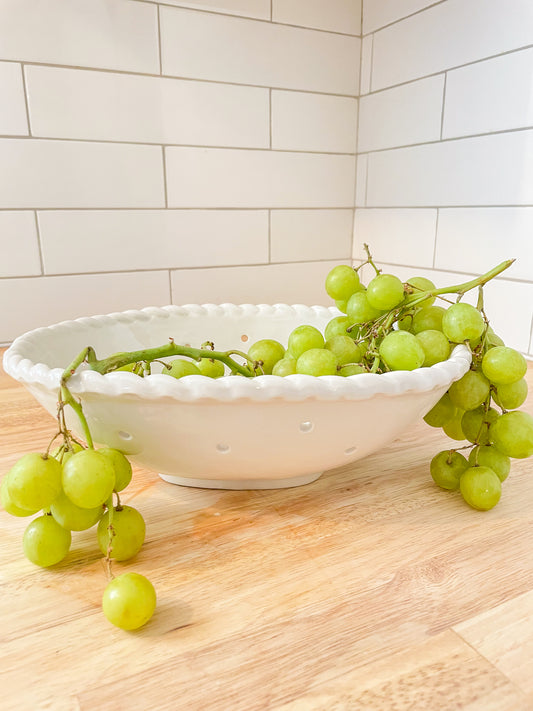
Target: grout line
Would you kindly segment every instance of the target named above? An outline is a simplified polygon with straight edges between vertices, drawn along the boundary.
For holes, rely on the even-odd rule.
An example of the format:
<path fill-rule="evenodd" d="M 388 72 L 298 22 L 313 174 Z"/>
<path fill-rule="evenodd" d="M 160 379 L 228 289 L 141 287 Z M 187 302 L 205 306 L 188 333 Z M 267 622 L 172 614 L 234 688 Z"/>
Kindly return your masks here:
<path fill-rule="evenodd" d="M 272 242 L 271 235 L 272 237 L 271 224 L 271 216 L 272 210 L 268 208 L 267 215 L 267 223 L 268 227 L 267 230 L 268 242 L 267 259 L 269 264 L 273 263 L 272 262 Z"/>
<path fill-rule="evenodd" d="M 367 33 L 367 35 L 373 33 L 380 31 L 384 29 L 388 28 L 416 15 L 421 14 L 438 5 L 443 4 L 448 0 L 440 0 L 418 10 L 401 17 L 386 24 L 375 28 Z"/>
<path fill-rule="evenodd" d="M 359 157 L 358 153 L 359 135 L 359 125 L 360 103 L 363 62 L 363 40 L 360 44 L 359 71 L 359 97 L 357 101 L 355 123 L 356 121 L 356 144 L 355 148 L 356 152 L 355 162 L 354 189 L 353 199 L 354 203 L 352 218 L 351 233 L 351 251 L 350 258 L 353 262 L 355 251 L 356 242 L 355 239 L 355 222 L 357 206 L 358 174 L 358 163 Z M 362 32 L 363 14 L 363 2 L 361 2 L 361 30 Z M 366 159 L 368 165 L 368 156 Z"/>
<path fill-rule="evenodd" d="M 173 299 L 174 299 L 172 284 L 172 270 L 168 268 L 168 272 L 169 292 L 169 296 L 170 300 L 169 303 L 172 304 L 174 303 Z"/>
<path fill-rule="evenodd" d="M 36 229 L 37 243 L 39 259 L 40 262 L 41 274 L 43 277 L 45 274 L 45 270 L 43 252 L 42 239 L 39 224 L 37 210 L 33 210 Z"/>
<path fill-rule="evenodd" d="M 30 116 L 29 104 L 29 100 L 26 80 L 25 71 L 25 65 L 21 62 L 20 66 L 22 78 L 23 91 L 25 106 L 27 122 L 28 130 L 28 134 L 20 137 L 32 137 L 32 130 Z"/>
<path fill-rule="evenodd" d="M 273 146 L 272 140 L 273 128 L 272 121 L 273 117 L 272 94 L 272 90 L 270 87 L 268 96 L 269 100 L 269 149 L 272 150 Z"/>
<path fill-rule="evenodd" d="M 162 62 L 162 51 L 161 30 L 160 7 L 158 3 L 157 8 L 157 29 L 158 51 L 158 57 L 159 61 L 160 75 L 163 75 Z"/>
<path fill-rule="evenodd" d="M 273 0 L 270 0 L 270 21 L 273 22 Z"/>
<path fill-rule="evenodd" d="M 374 34 L 372 34 L 371 39 L 370 65 L 369 85 L 369 89 L 368 94 L 369 96 L 372 92 L 373 73 L 374 55 Z"/>
<path fill-rule="evenodd" d="M 368 199 L 367 200 L 368 194 L 368 185 L 369 165 L 370 161 L 367 155 L 367 159 L 365 169 L 365 186 L 364 201 L 364 205 L 365 209 L 367 207 Z"/>
<path fill-rule="evenodd" d="M 437 248 L 438 232 L 438 228 L 440 212 L 440 208 L 436 208 L 435 230 L 433 250 L 432 268 L 436 269 L 436 254 Z"/>
<path fill-rule="evenodd" d="M 482 210 L 495 208 L 499 209 L 504 208 L 522 209 L 523 208 L 530 209 L 533 207 L 533 203 L 523 204 L 490 204 L 486 205 L 482 204 L 426 204 L 422 205 L 418 204 L 398 205 L 367 205 L 363 206 L 365 210 L 371 210 L 375 209 L 380 210 L 393 210 L 418 209 L 422 210 L 433 209 L 482 209 Z"/>
<path fill-rule="evenodd" d="M 162 164 L 163 176 L 164 198 L 164 208 L 168 208 L 169 205 L 168 200 L 167 176 L 166 161 L 166 155 L 165 146 L 161 146 L 162 150 Z"/>
<path fill-rule="evenodd" d="M 446 99 L 446 95 L 447 81 L 448 72 L 444 72 L 443 90 L 442 99 L 441 119 L 440 124 L 440 141 L 443 141 L 444 120 L 445 116 Z"/>

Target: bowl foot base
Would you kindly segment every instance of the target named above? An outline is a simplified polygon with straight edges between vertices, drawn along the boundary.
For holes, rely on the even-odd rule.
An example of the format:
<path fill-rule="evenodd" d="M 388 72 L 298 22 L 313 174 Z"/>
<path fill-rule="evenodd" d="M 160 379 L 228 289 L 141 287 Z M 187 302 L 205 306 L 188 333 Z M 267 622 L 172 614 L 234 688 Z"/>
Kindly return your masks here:
<path fill-rule="evenodd" d="M 310 483 L 318 479 L 323 472 L 319 472 L 287 478 L 273 479 L 239 479 L 241 480 L 207 479 L 191 478 L 160 473 L 159 476 L 166 482 L 183 486 L 201 488 L 233 490 L 245 490 L 278 489 L 296 487 Z"/>

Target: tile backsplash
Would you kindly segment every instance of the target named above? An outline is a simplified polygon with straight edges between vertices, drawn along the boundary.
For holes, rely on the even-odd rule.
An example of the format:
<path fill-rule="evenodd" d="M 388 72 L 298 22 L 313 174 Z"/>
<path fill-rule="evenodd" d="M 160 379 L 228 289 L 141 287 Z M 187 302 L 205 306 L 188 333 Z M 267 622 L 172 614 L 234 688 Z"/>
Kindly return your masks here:
<path fill-rule="evenodd" d="M 445 283 L 463 280 L 512 255 L 519 260 L 487 293 L 495 325 L 511 345 L 533 355 L 533 6 L 529 0 L 457 0 L 83 0 L 0 0 L 0 317 L 0 344 L 32 328 L 77 316 L 169 303 L 234 301 L 328 303 L 321 284 L 332 264 L 358 262 L 367 241 L 381 265 L 407 277 L 418 271 Z"/>

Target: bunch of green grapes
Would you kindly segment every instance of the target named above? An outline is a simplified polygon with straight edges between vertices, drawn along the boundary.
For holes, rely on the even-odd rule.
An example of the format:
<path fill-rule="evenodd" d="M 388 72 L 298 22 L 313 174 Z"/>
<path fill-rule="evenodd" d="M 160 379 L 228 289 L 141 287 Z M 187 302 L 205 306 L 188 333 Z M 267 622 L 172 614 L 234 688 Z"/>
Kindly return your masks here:
<path fill-rule="evenodd" d="M 121 504 L 118 493 L 124 490 L 132 478 L 132 468 L 124 454 L 113 448 L 84 448 L 67 433 L 63 445 L 51 453 L 29 453 L 20 458 L 3 478 L 1 486 L 1 500 L 3 508 L 10 514 L 17 517 L 35 516 L 24 531 L 22 544 L 24 554 L 34 565 L 49 567 L 61 562 L 68 554 L 72 540 L 72 533 L 96 527 L 97 544 L 109 563 L 111 559 L 123 561 L 134 557 L 142 546 L 145 536 L 145 523 L 143 517 L 135 508 Z M 103 595 L 103 611 L 110 622 L 124 629 L 137 629 L 150 619 L 155 609 L 156 598 L 153 586 L 146 578 L 133 572 L 113 577 Z"/>

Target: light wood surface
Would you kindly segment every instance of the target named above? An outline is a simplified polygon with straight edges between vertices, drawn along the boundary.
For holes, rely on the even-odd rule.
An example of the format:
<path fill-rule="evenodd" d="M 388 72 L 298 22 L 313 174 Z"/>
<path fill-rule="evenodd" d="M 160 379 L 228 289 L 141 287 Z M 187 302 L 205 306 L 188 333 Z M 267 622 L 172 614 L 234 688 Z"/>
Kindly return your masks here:
<path fill-rule="evenodd" d="M 158 592 L 158 609 L 149 625 L 131 634 L 110 626 L 100 610 L 106 578 L 93 530 L 76 534 L 67 560 L 52 569 L 38 569 L 22 557 L 21 536 L 28 521 L 0 513 L 0 706 L 4 711 L 73 710 L 300 711 L 532 711 L 533 699 L 533 460 L 515 460 L 499 506 L 485 514 L 468 508 L 457 493 L 442 492 L 433 485 L 427 468 L 433 455 L 450 444 L 446 436 L 421 422 L 384 450 L 360 462 L 326 473 L 312 485 L 284 491 L 231 492 L 185 489 L 163 482 L 155 473 L 137 469 L 123 500 L 141 510 L 147 523 L 147 540 L 141 552 L 131 562 L 115 564 L 115 573 L 133 569 L 150 577 Z M 17 383 L 0 374 L 0 470 L 4 474 L 22 453 L 44 449 L 55 430 L 53 419 Z M 528 371 L 531 393 L 524 409 L 533 414 L 533 368 Z"/>

